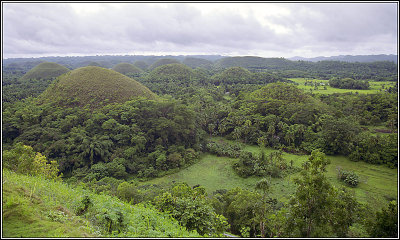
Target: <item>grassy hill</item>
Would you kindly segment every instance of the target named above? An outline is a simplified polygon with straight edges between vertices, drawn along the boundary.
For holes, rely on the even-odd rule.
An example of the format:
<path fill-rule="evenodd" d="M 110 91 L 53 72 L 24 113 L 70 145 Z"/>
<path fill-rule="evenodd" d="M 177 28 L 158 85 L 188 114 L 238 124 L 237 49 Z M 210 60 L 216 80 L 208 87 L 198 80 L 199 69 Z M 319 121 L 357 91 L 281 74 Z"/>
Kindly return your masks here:
<path fill-rule="evenodd" d="M 125 75 L 130 74 L 138 74 L 142 72 L 143 70 L 129 63 L 119 63 L 112 68 L 113 70 Z"/>
<path fill-rule="evenodd" d="M 72 187 L 60 181 L 48 180 L 42 178 L 17 174 L 3 168 L 2 177 L 2 191 L 3 195 L 2 202 L 2 224 L 3 228 L 2 237 L 11 238 L 47 238 L 72 237 L 76 238 L 91 237 L 131 237 L 136 238 L 150 237 L 154 238 L 171 237 L 201 237 L 195 232 L 190 232 L 178 224 L 177 220 L 173 219 L 165 213 L 160 212 L 153 207 L 141 204 L 133 205 L 122 201 L 115 197 L 103 194 L 96 194 L 81 187 Z"/>
<path fill-rule="evenodd" d="M 43 62 L 45 63 L 41 63 L 26 73 L 21 79 L 23 81 L 31 79 L 50 79 L 54 77 L 57 77 L 61 75 L 70 71 L 69 69 L 61 65 L 55 63 L 47 62 Z"/>
<path fill-rule="evenodd" d="M 144 97 L 150 99 L 155 99 L 158 97 L 146 87 L 134 80 L 113 70 L 93 66 L 89 66 L 74 70 L 58 78 L 44 93 L 39 96 L 38 103 L 47 102 L 55 102 L 60 105 L 69 106 L 83 106 L 90 104 L 90 108 L 97 108 L 109 103 L 122 103 L 134 97 Z"/>
<path fill-rule="evenodd" d="M 149 68 L 151 70 L 152 70 L 160 66 L 169 64 L 180 63 L 178 60 L 173 59 L 163 58 L 164 59 L 160 59 L 153 63 Z"/>

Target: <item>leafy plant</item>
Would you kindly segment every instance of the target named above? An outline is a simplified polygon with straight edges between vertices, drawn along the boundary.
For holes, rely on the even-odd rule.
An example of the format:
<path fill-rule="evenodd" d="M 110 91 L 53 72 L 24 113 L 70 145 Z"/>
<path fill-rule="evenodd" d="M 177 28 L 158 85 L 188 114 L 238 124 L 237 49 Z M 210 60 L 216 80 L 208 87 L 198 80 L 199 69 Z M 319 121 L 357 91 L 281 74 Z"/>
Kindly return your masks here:
<path fill-rule="evenodd" d="M 359 183 L 359 176 L 355 173 L 353 171 L 349 171 L 338 168 L 338 172 L 337 175 L 338 179 L 342 181 L 348 185 L 352 187 L 356 187 Z"/>

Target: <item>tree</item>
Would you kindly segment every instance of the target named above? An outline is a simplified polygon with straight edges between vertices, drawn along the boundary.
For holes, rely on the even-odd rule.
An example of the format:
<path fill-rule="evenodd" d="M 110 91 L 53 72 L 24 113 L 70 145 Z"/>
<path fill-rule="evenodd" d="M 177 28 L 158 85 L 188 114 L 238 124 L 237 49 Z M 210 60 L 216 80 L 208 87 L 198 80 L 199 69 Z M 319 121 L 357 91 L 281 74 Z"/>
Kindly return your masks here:
<path fill-rule="evenodd" d="M 52 161 L 48 162 L 47 158 L 38 152 L 34 152 L 32 147 L 25 145 L 21 143 L 17 143 L 13 149 L 9 150 L 5 150 L 3 153 L 3 166 L 16 172 L 24 174 L 28 174 L 36 176 L 42 176 L 48 179 L 60 179 L 58 167 L 57 161 Z"/>
<path fill-rule="evenodd" d="M 371 222 L 370 224 L 371 228 L 367 230 L 371 236 L 371 237 L 382 238 L 398 238 L 398 209 L 397 202 L 395 201 L 391 201 L 388 205 L 388 207 L 383 209 L 380 211 L 376 212 L 376 218 L 375 222 Z"/>
<path fill-rule="evenodd" d="M 171 190 L 164 193 L 154 199 L 155 206 L 162 211 L 167 212 L 189 230 L 196 230 L 200 235 L 220 236 L 229 226 L 225 217 L 216 213 L 211 205 L 206 198 L 206 193 L 204 187 L 197 187 L 193 189 L 185 183 L 177 183 Z"/>
<path fill-rule="evenodd" d="M 351 194 L 344 190 L 339 190 L 332 186 L 324 174 L 329 161 L 323 153 L 317 150 L 314 150 L 308 160 L 304 163 L 300 178 L 296 178 L 295 182 L 298 186 L 295 195 L 290 201 L 290 216 L 288 222 L 288 232 L 293 236 L 308 237 L 345 237 L 350 226 L 356 221 L 355 217 L 359 210 L 359 206 L 357 202 Z"/>
<path fill-rule="evenodd" d="M 260 204 L 260 209 L 257 215 L 258 220 L 259 220 L 261 236 L 263 239 L 265 236 L 265 227 L 266 229 L 265 223 L 267 220 L 267 215 L 270 209 L 270 208 L 267 197 L 270 187 L 270 182 L 265 178 L 262 179 L 256 183 L 256 190 L 261 190 L 263 192 Z"/>

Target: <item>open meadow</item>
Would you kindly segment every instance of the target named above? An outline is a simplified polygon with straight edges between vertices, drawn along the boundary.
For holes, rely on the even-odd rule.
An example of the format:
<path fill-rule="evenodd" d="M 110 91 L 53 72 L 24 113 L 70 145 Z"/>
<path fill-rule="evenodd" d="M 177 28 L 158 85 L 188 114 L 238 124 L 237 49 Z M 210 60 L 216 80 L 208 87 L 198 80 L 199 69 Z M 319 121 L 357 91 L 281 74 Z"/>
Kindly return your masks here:
<path fill-rule="evenodd" d="M 367 94 L 371 94 L 383 92 L 385 88 L 387 88 L 395 86 L 395 82 L 385 81 L 381 81 L 377 82 L 373 81 L 369 81 L 370 89 L 366 90 L 346 89 L 332 88 L 334 87 L 329 86 L 329 80 L 314 79 L 306 78 L 288 78 L 297 84 L 296 86 L 304 91 L 319 94 L 324 94 L 343 93 L 347 93 L 351 92 L 352 93 Z M 312 85 L 305 85 L 306 82 L 312 82 Z M 318 83 L 319 84 L 316 89 L 314 83 Z"/>

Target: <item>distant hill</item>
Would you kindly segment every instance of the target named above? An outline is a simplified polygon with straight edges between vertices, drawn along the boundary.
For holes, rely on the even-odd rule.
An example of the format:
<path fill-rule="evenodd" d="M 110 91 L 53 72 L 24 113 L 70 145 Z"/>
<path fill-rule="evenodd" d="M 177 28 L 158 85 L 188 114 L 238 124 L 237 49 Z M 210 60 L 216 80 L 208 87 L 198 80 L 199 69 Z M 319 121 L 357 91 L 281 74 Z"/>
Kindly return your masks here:
<path fill-rule="evenodd" d="M 141 70 L 146 70 L 149 66 L 145 61 L 141 61 L 141 60 L 139 61 L 135 61 L 133 65 L 138 68 L 143 69 Z"/>
<path fill-rule="evenodd" d="M 178 64 L 182 62 L 179 61 L 174 59 L 166 58 L 162 58 L 164 59 L 160 59 L 153 63 L 149 68 L 152 70 L 160 66 L 170 64 L 178 63 Z"/>
<path fill-rule="evenodd" d="M 22 82 L 23 81 L 31 79 L 50 79 L 54 77 L 57 77 L 61 75 L 70 71 L 69 69 L 61 65 L 54 63 L 49 62 L 45 62 L 39 64 L 35 67 L 29 71 L 23 76 L 21 78 Z"/>
<path fill-rule="evenodd" d="M 152 82 L 157 82 L 166 83 L 173 82 L 179 84 L 184 83 L 188 84 L 190 81 L 191 76 L 193 76 L 193 70 L 187 66 L 183 64 L 177 63 L 173 63 L 175 64 L 168 64 L 160 66 L 156 68 L 149 74 L 147 78 Z"/>
<path fill-rule="evenodd" d="M 213 62 L 205 59 L 199 58 L 190 57 L 186 57 L 183 61 L 182 63 L 192 68 L 198 68 L 198 67 L 202 68 L 209 69 L 213 66 Z"/>
<path fill-rule="evenodd" d="M 219 60 L 215 62 L 215 67 L 218 68 L 222 68 L 239 67 L 256 70 L 259 69 L 280 69 L 284 67 L 284 66 L 288 66 L 292 65 L 292 61 L 282 58 L 267 58 L 251 56 L 245 56 L 241 57 L 237 56 L 239 57 L 227 57 L 220 59 Z"/>
<path fill-rule="evenodd" d="M 143 97 L 151 99 L 155 99 L 158 97 L 146 87 L 135 80 L 113 70 L 92 66 L 76 69 L 56 79 L 56 81 L 42 94 L 38 98 L 39 103 L 48 102 L 54 102 L 62 106 L 83 106 L 90 104 L 90 108 L 97 108 L 110 103 L 122 103 L 134 97 Z"/>
<path fill-rule="evenodd" d="M 128 63 L 119 63 L 112 68 L 113 70 L 125 75 L 130 74 L 138 74 L 142 72 L 143 70 L 137 67 L 132 64 Z"/>
<path fill-rule="evenodd" d="M 322 61 L 334 61 L 355 62 L 368 62 L 385 61 L 389 61 L 397 63 L 398 62 L 397 57 L 399 56 L 395 55 L 391 54 L 392 55 L 386 55 L 383 54 L 379 55 L 343 55 L 327 57 L 321 56 L 320 57 L 308 58 L 301 57 L 297 56 L 288 59 L 295 61 L 299 61 L 298 60 L 315 62 Z"/>

